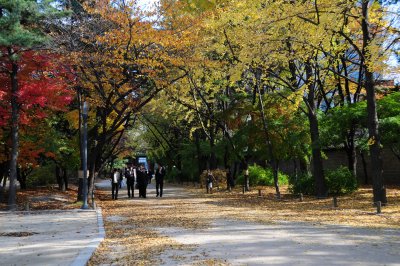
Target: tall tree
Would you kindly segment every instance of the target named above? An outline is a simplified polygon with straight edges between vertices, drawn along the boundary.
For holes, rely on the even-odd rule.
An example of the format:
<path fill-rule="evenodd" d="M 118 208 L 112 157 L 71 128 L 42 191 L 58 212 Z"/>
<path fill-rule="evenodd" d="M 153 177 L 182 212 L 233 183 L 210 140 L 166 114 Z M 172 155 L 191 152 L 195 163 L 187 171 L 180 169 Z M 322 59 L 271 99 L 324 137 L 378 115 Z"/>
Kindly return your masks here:
<path fill-rule="evenodd" d="M 19 117 L 20 107 L 18 101 L 19 85 L 19 75 L 20 65 L 19 60 L 22 52 L 44 44 L 47 40 L 44 33 L 44 28 L 52 19 L 57 18 L 61 15 L 56 8 L 55 1 L 10 0 L 0 0 L 0 47 L 4 48 L 4 53 L 7 58 L 9 65 L 7 66 L 3 64 L 1 70 L 9 75 L 10 83 L 11 107 L 11 140 L 10 181 L 8 204 L 10 210 L 16 210 L 16 191 L 17 165 L 19 145 Z"/>

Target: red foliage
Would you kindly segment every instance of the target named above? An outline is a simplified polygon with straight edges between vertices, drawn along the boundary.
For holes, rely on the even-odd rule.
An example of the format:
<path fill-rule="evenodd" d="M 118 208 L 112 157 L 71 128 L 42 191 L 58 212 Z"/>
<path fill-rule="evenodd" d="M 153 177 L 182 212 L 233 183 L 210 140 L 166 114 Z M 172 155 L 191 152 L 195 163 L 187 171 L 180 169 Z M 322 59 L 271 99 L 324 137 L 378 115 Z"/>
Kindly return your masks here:
<path fill-rule="evenodd" d="M 42 119 L 48 116 L 51 112 L 64 110 L 73 98 L 73 91 L 69 89 L 68 83 L 71 79 L 67 68 L 62 65 L 60 61 L 60 57 L 54 54 L 46 53 L 37 53 L 32 51 L 22 52 L 18 61 L 19 71 L 17 77 L 19 86 L 17 95 L 20 106 L 20 125 L 31 125 L 37 119 Z M 0 74 L 0 126 L 5 126 L 10 124 L 11 106 L 10 108 L 11 86 L 10 74 L 3 70 Z M 9 59 L 3 56 L 0 65 L 1 69 L 7 69 L 9 73 L 11 70 L 11 63 Z"/>

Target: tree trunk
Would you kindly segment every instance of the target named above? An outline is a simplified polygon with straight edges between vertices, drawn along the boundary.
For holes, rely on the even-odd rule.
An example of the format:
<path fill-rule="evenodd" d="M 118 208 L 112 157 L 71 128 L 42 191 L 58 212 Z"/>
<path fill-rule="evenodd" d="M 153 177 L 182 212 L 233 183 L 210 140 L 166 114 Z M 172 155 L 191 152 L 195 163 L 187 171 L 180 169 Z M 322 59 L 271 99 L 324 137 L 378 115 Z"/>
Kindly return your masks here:
<path fill-rule="evenodd" d="M 327 189 L 325 183 L 322 156 L 320 144 L 319 129 L 317 115 L 317 109 L 315 101 L 315 83 L 311 81 L 312 75 L 312 69 L 309 63 L 306 64 L 306 69 L 308 88 L 307 103 L 308 111 L 308 115 L 310 130 L 312 150 L 312 154 L 313 174 L 315 181 L 315 186 L 316 196 L 319 198 L 323 198 L 327 197 Z"/>
<path fill-rule="evenodd" d="M 17 81 L 18 65 L 12 60 L 12 70 L 10 75 L 11 81 L 11 107 L 12 111 L 11 120 L 11 150 L 10 173 L 9 193 L 8 202 L 8 206 L 9 210 L 16 210 L 17 207 L 16 202 L 16 191 L 17 169 L 18 154 L 19 144 L 19 108 L 17 96 L 18 90 L 18 79 Z M 13 51 L 10 47 L 8 50 L 10 57 Z"/>
<path fill-rule="evenodd" d="M 278 161 L 275 157 L 273 146 L 273 144 L 270 138 L 269 133 L 269 129 L 265 114 L 264 109 L 262 94 L 260 90 L 260 79 L 261 73 L 256 73 L 256 87 L 259 98 L 259 109 L 262 119 L 264 132 L 265 136 L 265 140 L 269 153 L 269 155 L 271 159 L 272 168 L 273 172 L 274 184 L 277 198 L 280 199 L 280 193 L 278 175 Z M 259 69 L 255 71 L 261 71 Z"/>
<path fill-rule="evenodd" d="M 347 134 L 346 139 L 347 137 L 347 142 L 345 143 L 347 158 L 348 156 L 348 167 L 350 171 L 353 175 L 355 177 L 357 177 L 357 153 L 354 138 L 355 140 L 355 128 L 352 124 L 350 131 Z"/>
<path fill-rule="evenodd" d="M 368 183 L 369 178 L 368 177 L 368 173 L 367 166 L 365 158 L 363 151 L 361 151 L 360 154 L 362 161 L 363 168 L 364 174 L 364 183 L 366 186 L 369 182 Z"/>
<path fill-rule="evenodd" d="M 4 202 L 2 201 L 6 199 L 3 198 L 5 194 L 5 190 L 7 178 L 7 176 L 3 176 L 2 182 L 2 186 L 0 192 L 0 202 Z"/>
<path fill-rule="evenodd" d="M 281 198 L 279 186 L 279 181 L 278 177 L 279 169 L 279 162 L 278 160 L 274 160 L 273 163 L 273 172 L 274 184 L 276 192 L 276 195 L 279 200 Z"/>
<path fill-rule="evenodd" d="M 64 166 L 62 169 L 61 183 L 62 181 L 61 191 L 65 192 L 68 188 L 68 179 L 67 170 Z"/>
<path fill-rule="evenodd" d="M 248 169 L 248 165 L 247 161 L 243 161 L 245 162 L 242 162 L 243 166 L 244 174 L 243 172 L 244 176 L 244 182 L 243 186 L 245 191 L 250 191 L 249 184 L 249 178 Z"/>
<path fill-rule="evenodd" d="M 23 190 L 27 189 L 26 181 L 27 179 L 27 174 L 25 173 L 26 172 L 21 170 L 20 173 L 18 181 L 19 181 L 20 185 L 20 189 Z"/>
<path fill-rule="evenodd" d="M 82 119 L 82 114 L 81 110 L 82 102 L 81 88 L 78 88 L 78 95 L 79 109 L 78 107 L 79 115 L 79 138 L 80 164 L 80 170 L 84 171 L 83 170 L 83 138 Z M 78 186 L 77 201 L 82 201 L 83 199 L 83 178 L 78 178 Z"/>
<path fill-rule="evenodd" d="M 198 130 L 197 129 L 194 133 L 195 137 L 195 141 L 197 157 L 198 173 L 197 177 L 199 178 L 202 173 L 203 169 L 204 170 L 202 166 L 203 165 L 201 152 L 200 143 L 200 138 Z M 200 181 L 199 179 L 196 181 Z M 201 186 L 203 185 L 202 183 Z"/>
<path fill-rule="evenodd" d="M 61 168 L 56 164 L 55 170 L 56 178 L 58 186 L 58 189 L 61 190 L 62 190 L 62 177 Z"/>
<path fill-rule="evenodd" d="M 297 182 L 299 177 L 298 171 L 298 167 L 297 160 L 295 159 L 293 159 L 293 173 L 295 178 L 295 182 Z"/>
<path fill-rule="evenodd" d="M 368 20 L 368 16 L 369 0 L 362 0 L 362 17 L 361 24 L 363 36 L 363 47 L 362 51 L 365 62 L 364 66 L 365 76 L 365 87 L 367 94 L 367 112 L 368 114 L 367 119 L 369 138 L 369 148 L 370 152 L 373 186 L 373 202 L 381 201 L 381 203 L 386 204 L 387 202 L 386 194 L 383 177 L 383 167 L 381 155 L 378 119 L 377 115 L 376 98 L 375 93 L 373 73 L 369 68 L 368 63 L 371 60 L 368 49 L 370 45 L 370 38 Z"/>
<path fill-rule="evenodd" d="M 210 134 L 210 146 L 211 152 L 210 154 L 209 167 L 212 171 L 213 170 L 217 168 L 217 160 L 215 152 L 215 136 L 214 131 L 211 127 Z"/>
<path fill-rule="evenodd" d="M 325 183 L 323 167 L 322 155 L 320 146 L 319 141 L 319 134 L 318 123 L 316 115 L 310 110 L 308 118 L 309 118 L 310 128 L 312 147 L 312 155 L 313 173 L 315 181 L 316 196 L 319 198 L 323 198 L 327 197 L 327 189 Z"/>

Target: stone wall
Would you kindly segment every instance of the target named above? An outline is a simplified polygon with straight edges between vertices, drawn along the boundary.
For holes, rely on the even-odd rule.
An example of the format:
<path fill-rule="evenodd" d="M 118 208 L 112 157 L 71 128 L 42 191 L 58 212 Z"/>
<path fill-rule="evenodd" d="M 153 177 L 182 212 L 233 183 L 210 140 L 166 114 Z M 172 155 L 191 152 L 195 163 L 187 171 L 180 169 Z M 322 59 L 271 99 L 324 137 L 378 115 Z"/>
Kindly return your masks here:
<path fill-rule="evenodd" d="M 383 173 L 385 184 L 400 185 L 400 162 L 390 149 L 383 149 L 382 155 L 384 171 Z M 342 165 L 347 166 L 348 165 L 347 156 L 344 150 L 325 150 L 324 152 L 327 158 L 324 161 L 324 169 L 333 169 L 337 168 Z M 360 184 L 372 184 L 370 157 L 366 152 L 364 155 L 366 166 L 367 175 L 366 177 L 361 156 L 358 152 L 357 161 L 357 177 Z M 285 173 L 290 174 L 294 174 L 295 164 L 292 160 L 291 162 L 282 162 L 280 165 L 280 170 Z"/>

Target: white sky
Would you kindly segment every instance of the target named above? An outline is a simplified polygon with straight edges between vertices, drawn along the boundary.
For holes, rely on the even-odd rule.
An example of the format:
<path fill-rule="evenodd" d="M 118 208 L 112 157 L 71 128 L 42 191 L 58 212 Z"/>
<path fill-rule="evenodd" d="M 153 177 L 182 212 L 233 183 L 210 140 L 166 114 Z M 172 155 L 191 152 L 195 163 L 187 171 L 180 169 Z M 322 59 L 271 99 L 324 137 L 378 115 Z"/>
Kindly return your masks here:
<path fill-rule="evenodd" d="M 152 4 L 153 6 L 154 4 L 155 3 L 159 0 L 137 0 L 138 5 L 144 8 L 145 9 L 151 8 Z"/>

